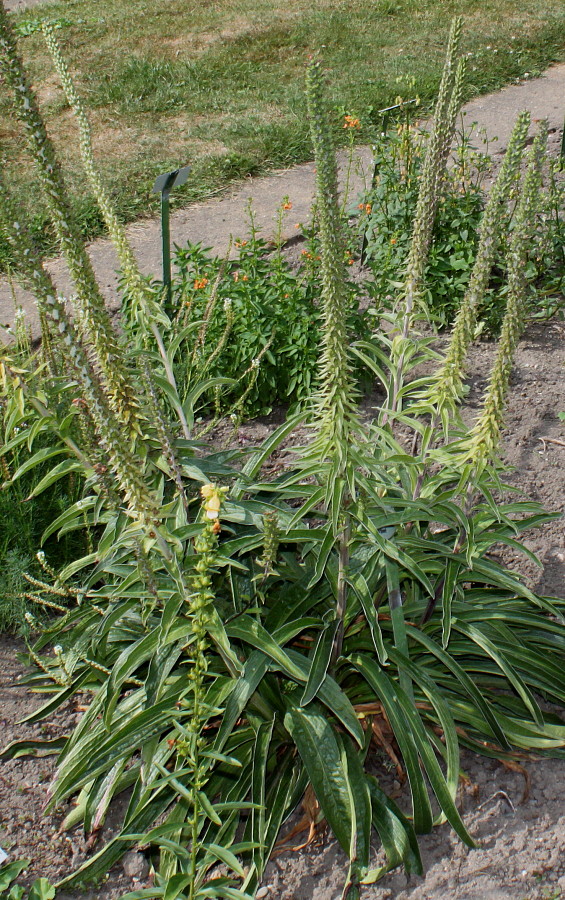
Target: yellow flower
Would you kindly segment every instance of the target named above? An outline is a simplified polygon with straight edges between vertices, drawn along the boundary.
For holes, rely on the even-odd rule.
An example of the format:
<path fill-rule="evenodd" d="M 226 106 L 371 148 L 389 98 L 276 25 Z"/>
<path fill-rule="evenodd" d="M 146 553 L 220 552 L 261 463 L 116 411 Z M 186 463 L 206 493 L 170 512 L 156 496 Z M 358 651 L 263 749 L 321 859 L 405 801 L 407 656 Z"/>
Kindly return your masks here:
<path fill-rule="evenodd" d="M 214 521 L 218 520 L 221 506 L 223 500 L 223 496 L 228 488 L 219 488 L 216 484 L 209 483 L 202 486 L 200 493 L 205 502 L 203 506 L 205 513 L 207 519 Z"/>

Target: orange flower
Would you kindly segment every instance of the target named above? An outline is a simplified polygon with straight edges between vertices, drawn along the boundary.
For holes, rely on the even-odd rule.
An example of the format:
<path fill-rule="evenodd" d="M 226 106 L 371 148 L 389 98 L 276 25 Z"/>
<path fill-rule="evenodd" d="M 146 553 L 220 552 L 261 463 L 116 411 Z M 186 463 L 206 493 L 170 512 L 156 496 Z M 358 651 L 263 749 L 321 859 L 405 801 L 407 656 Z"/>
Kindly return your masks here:
<path fill-rule="evenodd" d="M 238 248 L 243 248 L 248 244 L 248 240 L 236 240 L 235 245 Z"/>
<path fill-rule="evenodd" d="M 397 239 L 393 237 L 393 238 L 390 239 L 390 243 L 391 245 L 395 245 L 397 243 Z"/>
<path fill-rule="evenodd" d="M 292 202 L 288 200 L 286 200 L 282 205 L 282 209 L 285 210 L 291 210 L 292 208 Z"/>
<path fill-rule="evenodd" d="M 360 129 L 361 125 L 360 120 L 353 116 L 349 115 L 345 115 L 344 120 L 343 129 Z"/>
<path fill-rule="evenodd" d="M 194 281 L 194 289 L 196 290 L 204 289 L 209 282 L 209 279 L 205 277 L 198 279 L 197 277 Z"/>

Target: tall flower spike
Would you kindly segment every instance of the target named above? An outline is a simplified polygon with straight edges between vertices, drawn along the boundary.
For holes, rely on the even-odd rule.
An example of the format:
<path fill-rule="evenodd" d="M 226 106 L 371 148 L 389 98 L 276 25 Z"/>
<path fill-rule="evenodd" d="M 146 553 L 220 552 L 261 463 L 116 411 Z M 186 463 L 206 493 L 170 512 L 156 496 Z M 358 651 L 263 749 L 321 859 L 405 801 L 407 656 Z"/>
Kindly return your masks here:
<path fill-rule="evenodd" d="M 306 95 L 316 170 L 316 200 L 321 252 L 322 296 L 322 319 L 323 323 L 322 352 L 319 366 L 320 386 L 316 399 L 317 433 L 314 445 L 323 458 L 335 460 L 342 467 L 345 462 L 346 449 L 357 426 L 355 391 L 348 358 L 347 307 L 347 291 L 344 262 L 344 245 L 338 199 L 337 167 L 325 100 L 319 61 L 315 60 L 308 65 L 306 77 Z"/>
<path fill-rule="evenodd" d="M 116 250 L 125 284 L 134 304 L 142 302 L 150 292 L 141 274 L 136 260 L 126 235 L 125 229 L 117 216 L 109 194 L 101 178 L 96 166 L 93 153 L 90 126 L 82 104 L 76 90 L 71 76 L 52 27 L 47 21 L 42 26 L 43 34 L 69 104 L 77 120 L 80 139 L 80 150 L 84 168 L 92 190 L 103 216 L 106 227 Z"/>
<path fill-rule="evenodd" d="M 458 17 L 453 20 L 436 104 L 431 132 L 423 168 L 413 228 L 411 245 L 406 268 L 405 293 L 405 332 L 409 329 L 409 320 L 416 301 L 421 291 L 424 273 L 431 241 L 439 196 L 439 192 L 454 132 L 457 115 L 461 101 L 462 83 L 464 68 L 463 64 L 456 61 L 461 36 L 462 20 Z"/>
<path fill-rule="evenodd" d="M 524 179 L 521 196 L 516 208 L 514 227 L 511 234 L 507 259 L 508 267 L 508 298 L 498 348 L 481 414 L 471 433 L 470 448 L 468 452 L 469 460 L 473 462 L 475 471 L 480 472 L 498 450 L 506 397 L 516 348 L 523 329 L 525 316 L 526 279 L 525 272 L 529 248 L 533 235 L 542 179 L 542 169 L 547 143 L 547 122 L 543 121 L 539 129 L 530 152 L 528 169 Z"/>
<path fill-rule="evenodd" d="M 158 518 L 157 503 L 143 481 L 144 460 L 128 450 L 121 423 L 110 408 L 97 376 L 51 279 L 29 238 L 29 231 L 22 225 L 13 201 L 4 184 L 0 170 L 0 224 L 10 244 L 22 283 L 34 293 L 40 310 L 44 312 L 64 349 L 71 367 L 80 385 L 84 402 L 93 421 L 102 447 L 107 456 L 109 467 L 115 476 L 118 487 L 132 517 L 145 523 L 155 523 Z"/>
<path fill-rule="evenodd" d="M 484 296 L 499 243 L 506 203 L 510 191 L 517 178 L 530 122 L 530 114 L 525 110 L 517 118 L 498 177 L 490 192 L 480 225 L 477 253 L 467 289 L 457 314 L 447 355 L 437 375 L 437 379 L 430 392 L 430 397 L 440 412 L 455 405 L 462 395 L 467 351 L 474 334 L 478 308 Z"/>
<path fill-rule="evenodd" d="M 405 375 L 406 360 L 413 349 L 415 337 L 412 332 L 416 307 L 422 292 L 425 270 L 431 244 L 435 220 L 448 157 L 455 129 L 456 120 L 461 102 L 464 64 L 456 61 L 460 40 L 462 22 L 460 18 L 455 18 L 452 23 L 446 56 L 436 103 L 432 127 L 422 171 L 402 292 L 400 300 L 404 305 L 401 330 L 390 347 L 392 378 L 389 397 L 381 420 L 381 424 L 387 424 L 392 414 L 397 413 L 401 405 L 401 390 Z"/>
<path fill-rule="evenodd" d="M 57 236 L 74 283 L 86 340 L 104 380 L 112 406 L 125 426 L 135 429 L 137 410 L 134 395 L 123 360 L 119 344 L 82 239 L 74 222 L 63 179 L 53 146 L 48 136 L 34 95 L 28 83 L 23 64 L 17 50 L 8 15 L 2 2 L 0 5 L 0 72 L 13 91 L 17 114 L 25 130 L 30 150 L 36 162 Z"/>

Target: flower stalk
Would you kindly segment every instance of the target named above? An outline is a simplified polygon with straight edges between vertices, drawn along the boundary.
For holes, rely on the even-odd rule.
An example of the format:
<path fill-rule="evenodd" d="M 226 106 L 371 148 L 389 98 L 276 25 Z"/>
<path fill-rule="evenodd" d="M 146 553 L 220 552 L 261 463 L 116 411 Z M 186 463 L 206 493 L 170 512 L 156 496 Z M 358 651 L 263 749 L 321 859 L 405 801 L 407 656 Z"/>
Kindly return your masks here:
<path fill-rule="evenodd" d="M 471 433 L 468 454 L 474 465 L 475 472 L 479 475 L 498 450 L 506 400 L 515 352 L 525 323 L 526 294 L 527 284 L 525 272 L 529 249 L 533 236 L 542 180 L 542 168 L 547 142 L 547 122 L 543 121 L 540 126 L 531 149 L 528 168 L 524 180 L 521 195 L 516 208 L 514 227 L 511 233 L 507 258 L 508 268 L 508 298 L 498 348 L 481 414 Z"/>
<path fill-rule="evenodd" d="M 517 178 L 530 122 L 530 114 L 525 110 L 517 118 L 498 177 L 490 192 L 480 225 L 477 253 L 468 287 L 456 317 L 447 354 L 438 372 L 436 382 L 432 389 L 432 399 L 438 410 L 439 415 L 443 416 L 444 410 L 454 408 L 462 395 L 468 348 L 474 336 L 478 310 L 485 293 L 501 235 L 506 203 Z"/>
<path fill-rule="evenodd" d="M 82 397 L 78 402 L 84 405 L 93 423 L 102 448 L 117 482 L 120 493 L 131 517 L 144 523 L 155 523 L 158 519 L 157 503 L 144 483 L 143 474 L 145 466 L 143 459 L 128 448 L 128 439 L 124 435 L 122 425 L 107 399 L 104 389 L 50 276 L 46 270 L 16 212 L 15 205 L 4 184 L 0 174 L 0 226 L 6 235 L 14 255 L 18 273 L 24 285 L 33 291 L 39 307 L 49 321 L 52 329 L 57 335 L 67 357 L 67 361 L 80 385 Z M 73 442 L 73 451 L 83 455 Z"/>
<path fill-rule="evenodd" d="M 134 394 L 123 359 L 122 353 L 84 244 L 74 221 L 62 174 L 52 143 L 49 138 L 34 94 L 28 82 L 21 58 L 18 53 L 9 18 L 4 6 L 0 3 L 0 73 L 13 91 L 16 111 L 25 131 L 30 151 L 36 163 L 52 220 L 75 287 L 81 321 L 86 342 L 105 383 L 111 405 L 123 425 L 136 432 L 138 412 Z"/>
<path fill-rule="evenodd" d="M 348 334 L 347 329 L 348 307 L 344 260 L 344 243 L 338 197 L 337 167 L 324 94 L 319 60 L 313 59 L 308 66 L 306 77 L 306 95 L 316 171 L 316 198 L 321 254 L 322 294 L 322 317 L 323 325 L 322 350 L 319 367 L 320 385 L 315 402 L 315 414 L 318 424 L 313 449 L 319 453 L 320 458 L 333 460 L 341 470 L 346 466 L 349 446 L 353 433 L 358 427 L 355 399 L 356 395 L 348 355 Z"/>

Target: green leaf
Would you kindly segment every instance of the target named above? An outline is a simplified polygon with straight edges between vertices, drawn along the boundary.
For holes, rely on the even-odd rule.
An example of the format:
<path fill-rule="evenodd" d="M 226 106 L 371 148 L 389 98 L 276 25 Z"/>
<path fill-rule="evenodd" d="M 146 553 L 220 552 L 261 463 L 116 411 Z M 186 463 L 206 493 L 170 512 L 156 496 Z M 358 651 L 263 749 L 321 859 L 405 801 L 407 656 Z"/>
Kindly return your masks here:
<path fill-rule="evenodd" d="M 0 891 L 4 891 L 8 889 L 14 880 L 31 864 L 31 860 L 27 859 L 21 859 L 5 864 L 0 867 Z"/>
<path fill-rule="evenodd" d="M 537 725 L 542 729 L 544 724 L 543 715 L 535 698 L 523 680 L 490 639 L 477 627 L 458 621 L 453 626 L 459 631 L 465 634 L 478 644 L 497 664 L 517 692 L 532 715 Z"/>
<path fill-rule="evenodd" d="M 327 565 L 330 554 L 335 545 L 335 537 L 332 528 L 328 526 L 324 539 L 321 544 L 318 551 L 314 573 L 307 587 L 309 590 L 316 585 L 323 576 Z"/>
<path fill-rule="evenodd" d="M 354 709 L 345 693 L 330 675 L 327 675 L 318 690 L 317 699 L 323 703 L 332 714 L 336 716 L 361 748 L 364 744 L 364 733 Z M 295 665 L 303 671 L 302 681 L 306 683 L 309 670 L 309 663 L 301 653 L 288 649 L 288 655 Z"/>
<path fill-rule="evenodd" d="M 200 805 L 203 811 L 211 821 L 218 825 L 222 824 L 221 820 L 214 806 L 206 795 L 204 791 L 198 791 L 197 794 Z"/>
<path fill-rule="evenodd" d="M 234 499 L 239 499 L 246 489 L 246 483 L 257 475 L 264 463 L 272 454 L 276 448 L 287 436 L 292 431 L 306 418 L 307 411 L 303 410 L 295 415 L 288 417 L 284 423 L 264 441 L 259 450 L 253 454 L 245 465 L 242 470 L 242 475 L 246 477 L 237 482 L 231 492 L 230 496 Z"/>
<path fill-rule="evenodd" d="M 15 759 L 24 756 L 35 756 L 40 754 L 45 756 L 50 755 L 55 755 L 57 751 L 64 747 L 68 738 L 62 737 L 44 741 L 38 740 L 27 740 L 12 742 L 3 749 L 0 755 L 0 760 L 11 759 Z"/>
<path fill-rule="evenodd" d="M 294 740 L 323 813 L 345 853 L 349 856 L 351 847 L 352 833 L 352 816 L 346 770 L 344 769 L 341 751 L 335 733 L 323 713 L 312 705 L 305 709 L 291 705 L 290 699 L 286 698 L 287 712 L 284 718 L 284 724 Z"/>
<path fill-rule="evenodd" d="M 185 888 L 191 884 L 192 876 L 181 873 L 172 876 L 168 880 L 163 895 L 163 900 L 176 900 L 181 897 Z"/>
<path fill-rule="evenodd" d="M 334 640 L 341 623 L 335 620 L 326 625 L 318 636 L 314 649 L 307 683 L 300 702 L 300 706 L 306 706 L 317 695 L 318 691 L 325 679 L 331 656 Z"/>
<path fill-rule="evenodd" d="M 357 881 L 365 875 L 368 867 L 371 847 L 371 834 L 372 814 L 370 793 L 359 751 L 354 748 L 348 736 L 338 736 L 342 747 L 343 758 L 347 773 L 347 781 L 350 797 L 350 807 L 352 811 L 352 827 L 350 855 L 350 859 L 354 864 L 351 871 Z"/>
<path fill-rule="evenodd" d="M 79 461 L 71 458 L 64 460 L 52 469 L 36 484 L 30 494 L 26 499 L 30 499 L 37 496 L 57 481 L 72 472 L 84 472 L 83 464 Z"/>
<path fill-rule="evenodd" d="M 237 681 L 227 700 L 221 725 L 214 743 L 214 750 L 221 751 L 230 737 L 236 722 L 246 707 L 248 702 L 268 670 L 268 659 L 262 652 L 256 651 L 251 654 L 244 667 L 241 676 Z"/>
<path fill-rule="evenodd" d="M 365 578 L 360 572 L 352 572 L 348 577 L 348 581 L 359 600 L 362 606 L 369 629 L 372 642 L 378 657 L 379 663 L 384 666 L 387 662 L 388 657 L 384 642 L 373 595 Z"/>
<path fill-rule="evenodd" d="M 265 844 L 266 820 L 266 805 L 265 801 L 267 780 L 268 780 L 267 767 L 275 719 L 274 715 L 272 720 L 259 726 L 256 737 L 253 754 L 252 781 L 251 798 L 255 806 L 251 814 L 251 821 L 250 825 L 251 839 L 257 846 L 253 853 L 253 862 L 260 880 L 263 874 L 265 859 L 263 848 Z"/>
<path fill-rule="evenodd" d="M 62 454 L 68 455 L 69 451 L 66 446 L 60 447 L 54 447 L 44 448 L 38 451 L 34 454 L 18 467 L 12 477 L 13 482 L 46 460 Z M 71 461 L 76 464 L 76 459 Z"/>
<path fill-rule="evenodd" d="M 228 849 L 213 843 L 204 843 L 201 847 L 215 858 L 227 866 L 237 875 L 243 879 L 245 876 L 245 872 L 241 864 L 235 855 Z"/>
<path fill-rule="evenodd" d="M 415 830 L 419 833 L 427 833 L 431 830 L 433 822 L 430 801 L 420 766 L 416 742 L 412 727 L 406 717 L 403 706 L 399 702 L 400 689 L 377 665 L 374 661 L 365 655 L 352 654 L 351 663 L 359 670 L 384 706 L 396 740 L 399 746 L 408 775 L 411 790 Z"/>
<path fill-rule="evenodd" d="M 372 823 L 382 842 L 387 858 L 387 865 L 381 867 L 368 873 L 363 880 L 364 884 L 373 884 L 392 869 L 403 864 L 408 874 L 412 873 L 422 875 L 423 869 L 416 834 L 412 825 L 401 812 L 393 801 L 381 790 L 375 777 L 368 774 L 367 781 L 371 799 L 372 815 Z"/>
<path fill-rule="evenodd" d="M 452 601 L 456 588 L 459 571 L 461 567 L 459 563 L 453 560 L 449 560 L 446 565 L 442 593 L 442 646 L 444 650 L 448 645 L 451 633 L 452 621 Z"/>
<path fill-rule="evenodd" d="M 392 622 L 395 645 L 403 656 L 409 657 L 409 653 L 400 586 L 400 575 L 398 566 L 392 559 L 386 558 L 385 566 L 390 613 Z M 411 681 L 405 670 L 400 672 L 400 685 L 409 698 L 414 702 L 413 689 Z"/>
<path fill-rule="evenodd" d="M 33 883 L 28 896 L 28 900 L 53 900 L 56 894 L 55 887 L 51 885 L 46 878 L 39 878 Z"/>
<path fill-rule="evenodd" d="M 492 735 L 503 748 L 510 749 L 507 737 L 501 728 L 496 715 L 490 705 L 472 679 L 452 656 L 444 651 L 433 639 L 424 632 L 412 626 L 407 626 L 407 631 L 411 638 L 419 642 L 445 666 L 452 673 L 467 692 L 473 703 L 484 717 L 485 721 L 492 731 Z"/>

